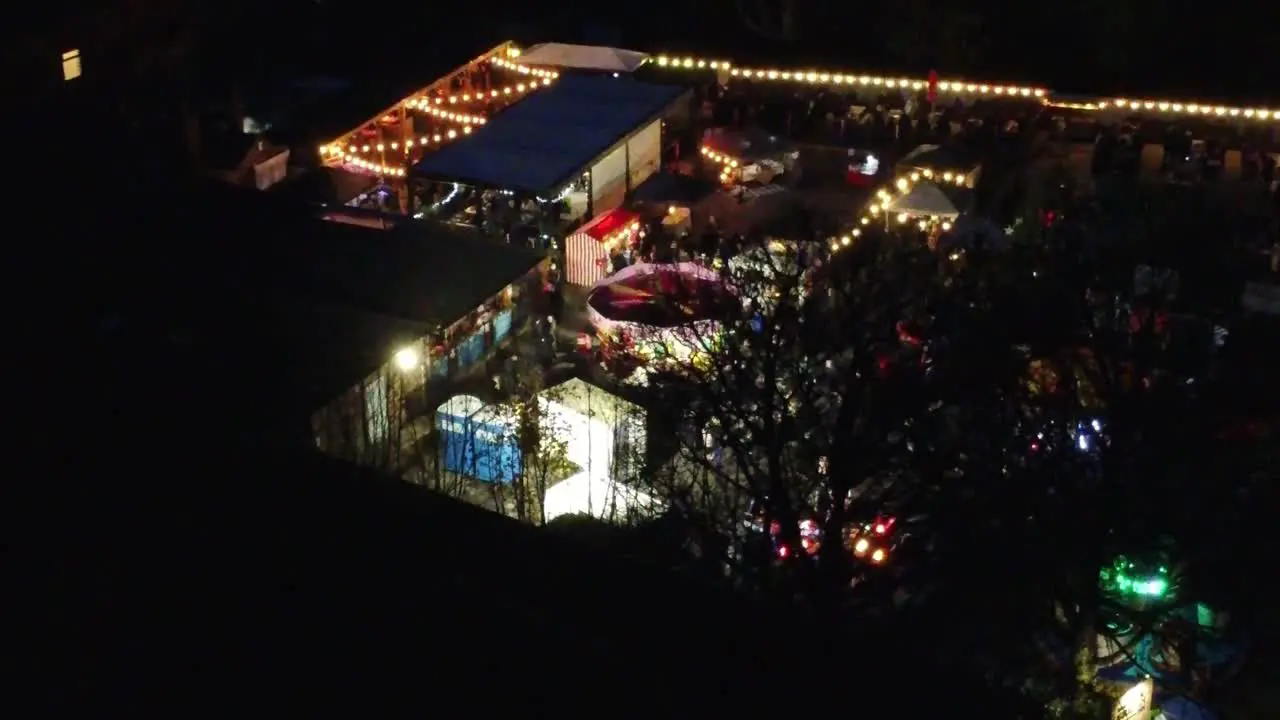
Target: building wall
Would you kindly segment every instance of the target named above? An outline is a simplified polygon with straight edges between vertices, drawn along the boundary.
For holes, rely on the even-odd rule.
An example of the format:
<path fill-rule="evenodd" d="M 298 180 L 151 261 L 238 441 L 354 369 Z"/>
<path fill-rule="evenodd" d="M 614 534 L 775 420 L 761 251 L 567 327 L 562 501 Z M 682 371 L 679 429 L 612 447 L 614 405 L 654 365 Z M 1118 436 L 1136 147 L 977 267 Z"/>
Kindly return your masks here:
<path fill-rule="evenodd" d="M 444 395 L 459 377 L 482 365 L 496 348 L 510 341 L 529 318 L 539 295 L 546 270 L 546 260 L 473 312 L 450 326 L 441 337 L 423 337 L 411 346 L 422 360 L 417 367 L 407 371 L 400 368 L 394 357 L 313 414 L 311 421 L 316 445 L 322 452 L 394 473 L 402 469 L 416 440 L 411 431 L 413 418 L 429 410 L 430 398 L 437 390 Z M 464 357 L 466 344 L 479 342 L 477 355 Z"/>
<path fill-rule="evenodd" d="M 414 386 L 421 387 L 422 368 L 406 372 L 391 362 L 384 365 L 315 413 L 311 420 L 317 446 L 322 452 L 367 466 L 394 472 L 401 467 L 406 442 L 412 441 L 403 432 L 408 423 L 404 412 L 406 395 Z"/>

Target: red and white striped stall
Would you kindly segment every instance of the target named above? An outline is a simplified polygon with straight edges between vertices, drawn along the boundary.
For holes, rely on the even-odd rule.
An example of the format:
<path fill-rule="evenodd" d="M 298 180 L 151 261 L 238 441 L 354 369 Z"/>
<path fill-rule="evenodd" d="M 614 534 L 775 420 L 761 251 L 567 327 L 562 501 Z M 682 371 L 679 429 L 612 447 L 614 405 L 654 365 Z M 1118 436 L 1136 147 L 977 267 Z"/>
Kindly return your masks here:
<path fill-rule="evenodd" d="M 580 286 L 591 286 L 608 275 L 610 256 L 638 236 L 640 228 L 639 216 L 635 213 L 619 208 L 597 216 L 569 236 L 566 242 L 566 282 Z"/>

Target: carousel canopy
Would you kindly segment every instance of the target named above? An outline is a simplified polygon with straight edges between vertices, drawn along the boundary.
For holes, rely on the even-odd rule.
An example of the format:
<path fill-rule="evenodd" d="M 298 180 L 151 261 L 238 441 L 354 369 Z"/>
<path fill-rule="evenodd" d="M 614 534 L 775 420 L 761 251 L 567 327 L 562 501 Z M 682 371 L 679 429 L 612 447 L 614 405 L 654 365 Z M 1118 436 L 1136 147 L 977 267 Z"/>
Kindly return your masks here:
<path fill-rule="evenodd" d="M 921 216 L 939 217 L 953 220 L 961 214 L 959 203 L 949 193 L 933 183 L 922 182 L 915 185 L 907 194 L 894 198 L 886 209 L 892 212 Z"/>
<path fill-rule="evenodd" d="M 594 70 L 612 72 L 633 72 L 649 59 L 649 55 L 637 51 L 601 46 L 554 43 L 545 43 L 534 46 L 523 53 L 519 59 L 522 64 L 586 70 Z"/>
<path fill-rule="evenodd" d="M 659 116 L 686 91 L 683 87 L 650 84 L 605 76 L 566 76 L 498 114 L 475 131 L 428 154 L 416 167 L 417 174 L 430 179 L 531 193 L 547 197 L 555 195 L 570 180 L 582 173 L 624 138 Z"/>

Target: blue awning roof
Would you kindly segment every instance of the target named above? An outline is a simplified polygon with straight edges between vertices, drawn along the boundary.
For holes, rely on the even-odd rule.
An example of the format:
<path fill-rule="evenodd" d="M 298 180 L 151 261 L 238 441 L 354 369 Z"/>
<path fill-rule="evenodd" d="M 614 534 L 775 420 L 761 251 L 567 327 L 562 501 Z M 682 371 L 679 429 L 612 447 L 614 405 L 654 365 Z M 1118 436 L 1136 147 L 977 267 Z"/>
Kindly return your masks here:
<path fill-rule="evenodd" d="M 659 115 L 686 90 L 682 87 L 642 83 L 626 77 L 569 75 L 560 77 L 552 86 L 536 92 L 493 117 L 491 121 L 474 132 L 427 155 L 415 168 L 420 176 L 489 187 L 549 195 L 592 164 L 620 140 Z"/>

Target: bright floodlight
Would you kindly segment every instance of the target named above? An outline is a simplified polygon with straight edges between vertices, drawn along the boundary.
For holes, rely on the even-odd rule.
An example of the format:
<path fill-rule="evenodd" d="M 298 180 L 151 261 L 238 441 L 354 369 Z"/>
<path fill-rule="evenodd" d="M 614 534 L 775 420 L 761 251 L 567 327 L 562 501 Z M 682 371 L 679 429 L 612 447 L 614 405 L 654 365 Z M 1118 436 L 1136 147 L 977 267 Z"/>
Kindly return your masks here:
<path fill-rule="evenodd" d="M 418 352 L 412 348 L 404 348 L 397 352 L 393 358 L 398 368 L 403 371 L 410 371 L 416 369 L 420 363 L 420 358 Z"/>

